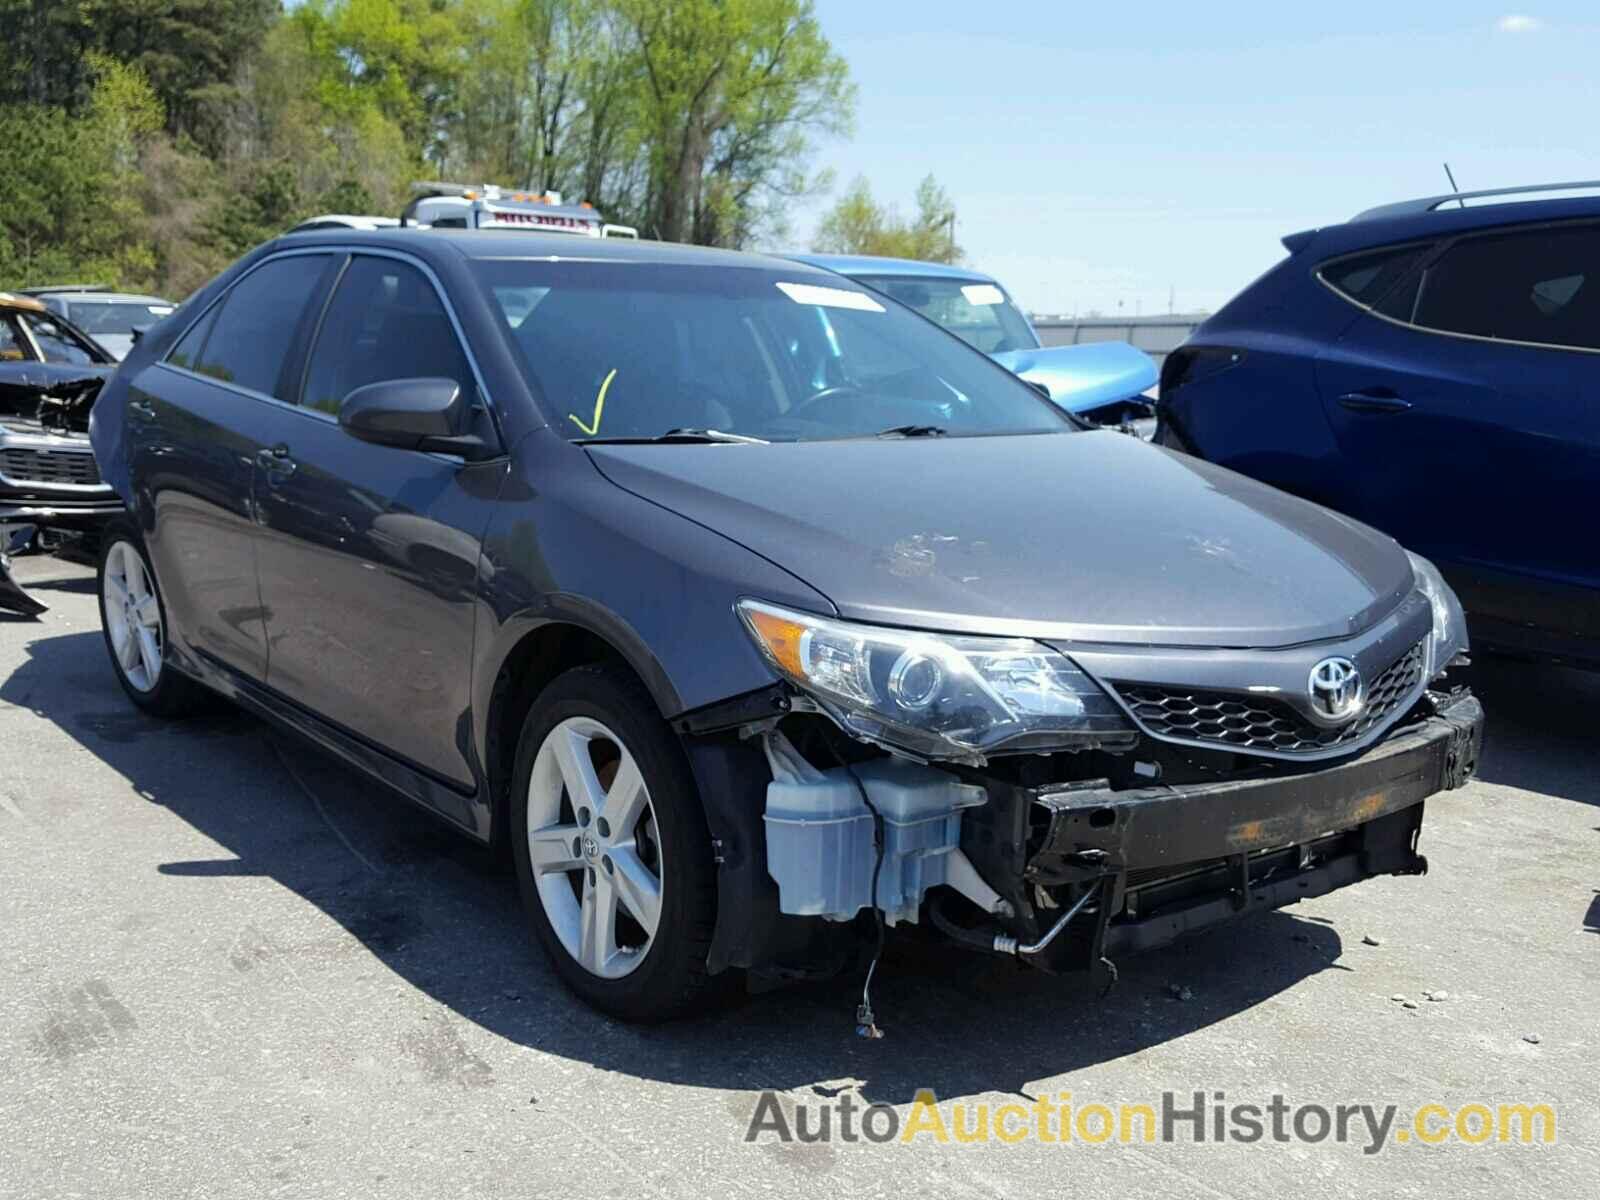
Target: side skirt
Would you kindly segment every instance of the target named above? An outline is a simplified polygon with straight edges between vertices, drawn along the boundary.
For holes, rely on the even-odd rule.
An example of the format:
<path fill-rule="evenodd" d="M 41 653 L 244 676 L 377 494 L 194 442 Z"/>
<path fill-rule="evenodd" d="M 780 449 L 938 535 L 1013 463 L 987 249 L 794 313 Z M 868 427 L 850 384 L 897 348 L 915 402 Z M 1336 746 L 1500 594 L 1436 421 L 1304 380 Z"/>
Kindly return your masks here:
<path fill-rule="evenodd" d="M 225 665 L 192 651 L 177 666 L 208 687 L 279 728 L 318 745 L 346 765 L 380 783 L 437 817 L 476 843 L 489 844 L 481 830 L 488 830 L 490 805 L 486 787 L 480 777 L 476 791 L 466 792 L 413 765 L 406 763 L 364 739 L 313 714 L 262 685 L 244 678 Z"/>

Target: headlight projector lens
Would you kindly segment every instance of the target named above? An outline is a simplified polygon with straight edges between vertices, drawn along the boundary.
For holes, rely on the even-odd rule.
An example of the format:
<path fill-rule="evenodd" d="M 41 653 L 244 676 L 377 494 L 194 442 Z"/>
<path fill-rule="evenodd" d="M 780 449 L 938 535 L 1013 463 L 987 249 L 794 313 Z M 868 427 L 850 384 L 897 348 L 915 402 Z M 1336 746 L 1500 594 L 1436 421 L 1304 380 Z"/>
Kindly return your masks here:
<path fill-rule="evenodd" d="M 888 688 L 891 696 L 904 708 L 914 711 L 925 709 L 938 695 L 944 683 L 945 672 L 937 660 L 916 651 L 906 651 L 896 660 L 889 675 Z"/>

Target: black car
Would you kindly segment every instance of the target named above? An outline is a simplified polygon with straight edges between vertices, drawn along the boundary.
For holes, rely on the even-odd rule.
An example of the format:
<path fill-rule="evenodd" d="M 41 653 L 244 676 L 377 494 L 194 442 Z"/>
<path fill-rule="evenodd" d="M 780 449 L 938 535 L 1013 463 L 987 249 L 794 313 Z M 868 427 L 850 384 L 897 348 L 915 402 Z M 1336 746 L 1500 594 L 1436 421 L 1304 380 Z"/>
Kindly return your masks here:
<path fill-rule="evenodd" d="M 1417 872 L 1422 800 L 1472 774 L 1482 722 L 1478 702 L 1445 675 L 1468 645 L 1458 604 L 1432 567 L 1372 530 L 1229 472 L 1112 432 L 1090 431 L 961 340 L 850 281 L 794 262 L 684 247 L 513 234 L 342 230 L 288 236 L 259 249 L 193 297 L 133 350 L 95 408 L 92 438 L 104 473 L 129 505 L 100 559 L 105 639 L 123 689 L 145 711 L 176 715 L 215 690 L 329 749 L 479 840 L 511 847 L 531 927 L 573 990 L 607 1011 L 642 1020 L 680 1012 L 729 967 L 774 981 L 836 972 L 886 924 L 929 922 L 956 943 L 1056 970 L 1083 969 L 1249 909 L 1274 907 L 1379 873 Z"/>

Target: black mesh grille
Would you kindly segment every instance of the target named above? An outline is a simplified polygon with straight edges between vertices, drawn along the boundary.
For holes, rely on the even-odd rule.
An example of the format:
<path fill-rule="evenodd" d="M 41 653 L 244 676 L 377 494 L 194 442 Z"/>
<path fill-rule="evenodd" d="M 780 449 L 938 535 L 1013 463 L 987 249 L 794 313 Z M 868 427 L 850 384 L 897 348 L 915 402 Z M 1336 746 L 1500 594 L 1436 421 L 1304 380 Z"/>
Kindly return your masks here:
<path fill-rule="evenodd" d="M 1268 751 L 1287 754 L 1313 753 L 1360 741 L 1367 733 L 1390 718 L 1412 696 L 1422 681 L 1424 645 L 1420 642 L 1380 674 L 1368 688 L 1366 704 L 1358 718 L 1347 725 L 1331 729 L 1317 727 L 1284 701 L 1246 693 L 1195 690 L 1172 686 L 1125 683 L 1113 685 L 1138 722 L 1153 736 L 1213 743 L 1249 751 Z"/>
<path fill-rule="evenodd" d="M 93 454 L 88 451 L 37 450 L 28 448 L 9 447 L 0 450 L 0 473 L 13 483 L 96 485 L 102 482 Z"/>

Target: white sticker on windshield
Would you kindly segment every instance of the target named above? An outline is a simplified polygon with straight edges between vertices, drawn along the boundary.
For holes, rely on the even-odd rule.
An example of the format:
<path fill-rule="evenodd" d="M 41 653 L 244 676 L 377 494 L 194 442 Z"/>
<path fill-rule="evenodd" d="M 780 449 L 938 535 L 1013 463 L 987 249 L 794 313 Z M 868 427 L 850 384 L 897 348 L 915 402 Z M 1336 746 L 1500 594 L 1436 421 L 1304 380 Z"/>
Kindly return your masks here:
<path fill-rule="evenodd" d="M 171 314 L 175 309 L 171 306 L 149 305 L 147 308 L 150 313 L 157 316 L 163 316 Z"/>
<path fill-rule="evenodd" d="M 866 293 L 818 285 L 783 282 L 777 282 L 776 287 L 797 304 L 883 313 L 886 309 Z"/>
<path fill-rule="evenodd" d="M 969 304 L 976 306 L 983 306 L 1005 304 L 1005 297 L 1000 288 L 992 284 L 973 284 L 961 287 L 961 292 Z"/>

